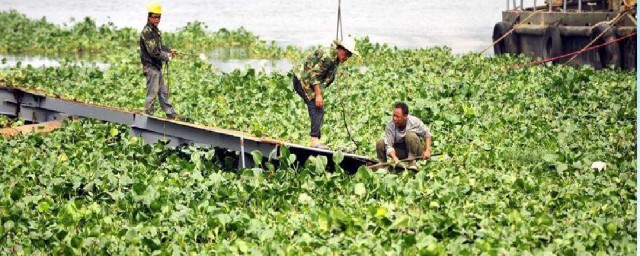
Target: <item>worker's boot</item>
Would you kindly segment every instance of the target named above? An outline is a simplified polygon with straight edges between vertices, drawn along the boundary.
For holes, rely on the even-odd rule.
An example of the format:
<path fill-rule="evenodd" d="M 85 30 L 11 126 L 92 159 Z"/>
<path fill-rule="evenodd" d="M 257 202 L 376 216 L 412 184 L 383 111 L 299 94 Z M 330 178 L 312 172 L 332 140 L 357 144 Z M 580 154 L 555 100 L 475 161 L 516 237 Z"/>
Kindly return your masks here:
<path fill-rule="evenodd" d="M 313 137 L 312 136 L 310 145 L 312 148 L 316 148 L 326 150 L 330 150 L 330 148 L 320 141 L 319 138 L 315 137 Z"/>
<path fill-rule="evenodd" d="M 412 160 L 408 162 L 409 167 L 407 169 L 414 171 L 418 171 L 418 166 L 417 168 L 416 160 Z"/>
<path fill-rule="evenodd" d="M 168 114 L 166 118 L 171 120 L 182 121 L 188 122 L 189 120 L 189 119 L 176 113 L 172 114 Z"/>

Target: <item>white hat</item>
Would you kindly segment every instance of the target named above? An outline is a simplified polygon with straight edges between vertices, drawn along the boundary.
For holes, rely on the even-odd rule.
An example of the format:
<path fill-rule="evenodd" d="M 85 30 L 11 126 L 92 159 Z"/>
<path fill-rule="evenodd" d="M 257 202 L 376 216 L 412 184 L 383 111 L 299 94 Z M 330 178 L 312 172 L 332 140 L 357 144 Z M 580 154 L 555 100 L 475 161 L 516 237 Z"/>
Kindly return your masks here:
<path fill-rule="evenodd" d="M 338 46 L 341 46 L 350 52 L 354 55 L 360 55 L 358 51 L 356 49 L 356 45 L 355 41 L 352 37 L 348 37 L 341 41 L 335 40 L 334 39 L 334 43 Z"/>

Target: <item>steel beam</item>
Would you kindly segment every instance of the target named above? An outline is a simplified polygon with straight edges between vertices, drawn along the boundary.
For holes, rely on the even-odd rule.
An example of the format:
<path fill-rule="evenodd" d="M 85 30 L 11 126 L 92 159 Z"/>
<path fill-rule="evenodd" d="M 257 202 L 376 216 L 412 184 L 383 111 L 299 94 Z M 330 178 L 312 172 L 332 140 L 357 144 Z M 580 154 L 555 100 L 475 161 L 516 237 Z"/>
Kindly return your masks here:
<path fill-rule="evenodd" d="M 578 8 L 577 12 L 580 13 L 582 12 L 582 0 L 578 0 Z"/>
<path fill-rule="evenodd" d="M 7 90 L 0 90 L 0 101 L 3 102 L 17 103 L 16 94 L 15 96 L 14 92 Z"/>
<path fill-rule="evenodd" d="M 162 134 L 151 131 L 143 130 L 145 129 L 132 128 L 131 131 L 132 136 L 140 137 L 148 144 L 155 144 L 161 141 L 167 142 L 167 146 L 172 147 L 176 147 L 184 144 L 188 144 L 190 142 L 183 139 L 164 134 Z"/>
<path fill-rule="evenodd" d="M 333 169 L 334 164 L 333 159 L 334 151 L 318 149 L 294 144 L 285 144 L 289 149 L 291 153 L 296 155 L 299 161 L 303 163 L 311 156 L 325 156 L 328 161 L 327 168 Z M 356 172 L 359 167 L 363 165 L 376 163 L 375 162 L 365 157 L 352 154 L 344 153 L 344 158 L 340 165 L 343 169 L 353 173 Z"/>
<path fill-rule="evenodd" d="M 269 158 L 278 159 L 280 146 L 287 146 L 293 154 L 297 155 L 299 161 L 303 162 L 311 156 L 326 156 L 329 163 L 328 167 L 332 169 L 334 151 L 317 149 L 270 139 L 257 138 L 242 132 L 203 126 L 144 115 L 108 107 L 100 106 L 51 97 L 40 94 L 23 89 L 0 87 L 0 114 L 12 116 L 18 115 L 25 120 L 36 123 L 62 119 L 68 116 L 86 117 L 104 121 L 131 126 L 131 135 L 142 137 L 146 143 L 153 144 L 161 140 L 168 141 L 167 146 L 172 147 L 188 144 L 193 144 L 226 149 L 239 152 L 240 168 L 248 168 L 254 165 L 253 158 L 250 152 L 260 151 L 265 159 Z M 344 154 L 344 159 L 340 166 L 347 171 L 354 172 L 362 165 L 375 162 L 365 157 L 351 154 Z M 269 155 L 275 151 L 275 156 Z"/>
<path fill-rule="evenodd" d="M 20 106 L 19 117 L 20 118 L 33 123 L 38 123 L 61 119 L 62 114 L 58 112 L 40 108 L 36 107 L 21 105 L 23 106 Z"/>
<path fill-rule="evenodd" d="M 561 35 L 567 37 L 577 36 L 580 37 L 590 37 L 591 33 L 591 27 L 581 26 L 559 26 L 559 30 Z"/>
<path fill-rule="evenodd" d="M 527 17 L 531 15 L 527 23 L 534 25 L 550 25 L 555 23 L 559 23 L 566 26 L 585 26 L 585 24 L 595 24 L 604 20 L 610 19 L 610 17 L 617 15 L 617 13 L 609 12 L 593 12 L 588 14 L 582 13 L 567 12 L 567 13 L 558 12 L 546 13 L 548 12 L 540 13 L 534 13 L 531 11 L 525 11 L 520 13 L 516 12 L 503 12 L 503 21 L 511 22 L 512 23 L 516 22 L 518 17 Z M 626 19 L 622 19 L 616 26 L 636 26 L 634 25 L 627 25 Z"/>
<path fill-rule="evenodd" d="M 19 109 L 17 104 L 9 102 L 0 102 L 0 115 L 4 115 L 14 117 L 16 117 L 16 114 L 18 110 Z"/>
<path fill-rule="evenodd" d="M 42 101 L 39 107 L 45 109 L 68 114 L 74 116 L 90 117 L 98 120 L 127 125 L 132 125 L 134 121 L 134 113 L 124 111 L 111 108 L 92 105 L 76 102 L 53 98 L 46 97 Z"/>
<path fill-rule="evenodd" d="M 34 107 L 40 107 L 41 101 L 44 97 L 42 96 L 29 93 L 25 93 L 23 92 L 19 100 L 18 99 L 19 104 L 23 106 Z"/>

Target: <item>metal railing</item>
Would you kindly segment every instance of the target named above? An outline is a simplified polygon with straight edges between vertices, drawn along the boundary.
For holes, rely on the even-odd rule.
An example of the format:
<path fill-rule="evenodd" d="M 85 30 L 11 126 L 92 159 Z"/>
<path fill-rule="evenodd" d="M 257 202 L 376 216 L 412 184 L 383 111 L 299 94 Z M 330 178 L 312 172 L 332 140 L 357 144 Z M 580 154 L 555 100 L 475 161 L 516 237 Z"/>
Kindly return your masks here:
<path fill-rule="evenodd" d="M 520 9 L 523 10 L 525 9 L 524 0 L 520 0 L 519 5 L 516 0 L 506 0 L 506 10 L 508 11 Z M 562 7 L 562 12 L 567 12 L 568 4 L 571 1 L 567 0 L 563 0 Z M 548 12 L 553 12 L 553 0 L 547 0 Z M 583 0 L 577 0 L 577 12 L 582 12 Z M 535 0 L 533 1 L 533 5 L 532 7 L 535 12 L 539 6 L 538 7 L 538 2 L 539 1 Z M 603 2 L 602 0 L 603 4 L 604 6 L 604 0 Z M 511 5 L 512 2 L 512 7 Z"/>

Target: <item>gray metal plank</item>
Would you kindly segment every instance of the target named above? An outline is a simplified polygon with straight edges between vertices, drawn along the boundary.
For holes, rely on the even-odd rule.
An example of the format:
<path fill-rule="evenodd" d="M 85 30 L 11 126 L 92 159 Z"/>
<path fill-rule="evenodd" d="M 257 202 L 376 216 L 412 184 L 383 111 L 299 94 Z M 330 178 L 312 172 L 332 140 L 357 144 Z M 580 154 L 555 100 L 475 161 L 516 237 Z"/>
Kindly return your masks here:
<path fill-rule="evenodd" d="M 133 125 L 136 114 L 118 110 L 94 105 L 75 102 L 54 98 L 46 97 L 39 106 L 44 109 L 65 113 L 69 115 L 87 117 L 109 122 L 117 123 L 127 125 Z"/>
<path fill-rule="evenodd" d="M 336 151 L 319 149 L 295 144 L 287 143 L 285 143 L 286 146 L 290 148 L 295 148 L 300 150 L 307 151 L 317 152 L 319 155 L 332 156 L 336 153 Z M 362 156 L 343 152 L 345 158 L 351 158 L 358 159 L 364 161 L 374 161 L 366 157 Z"/>
<path fill-rule="evenodd" d="M 240 138 L 228 134 L 218 133 L 212 131 L 206 130 L 169 121 L 151 117 L 144 115 L 137 115 L 132 127 L 155 132 L 160 134 L 164 134 L 175 137 L 182 138 L 198 143 L 206 144 L 212 146 L 225 148 L 236 151 L 241 151 Z"/>
<path fill-rule="evenodd" d="M 5 88 L 0 88 L 0 102 L 4 102 L 17 103 L 17 101 L 15 97 L 15 95 L 12 91 L 8 91 L 10 90 Z"/>
<path fill-rule="evenodd" d="M 41 99 L 45 98 L 43 96 L 35 95 L 25 91 L 20 100 L 20 104 L 26 106 L 32 107 L 36 107 L 40 106 L 41 100 Z"/>
<path fill-rule="evenodd" d="M 13 117 L 15 117 L 17 112 L 18 106 L 14 103 L 8 102 L 4 101 L 6 102 L 0 102 L 0 113 L 1 115 L 5 115 Z"/>
<path fill-rule="evenodd" d="M 318 149 L 295 144 L 262 139 L 246 135 L 241 132 L 208 127 L 200 127 L 192 124 L 176 122 L 124 111 L 118 109 L 105 107 L 48 97 L 13 88 L 0 88 L 0 100 L 4 100 L 0 105 L 0 114 L 15 115 L 17 108 L 20 107 L 20 115 L 27 120 L 35 122 L 44 122 L 67 115 L 93 118 L 99 120 L 131 126 L 132 135 L 141 137 L 148 143 L 155 143 L 161 140 L 169 140 L 168 146 L 176 146 L 187 143 L 191 143 L 228 149 L 240 153 L 246 167 L 253 166 L 251 152 L 258 149 L 266 159 L 275 150 L 279 152 L 278 147 L 283 145 L 289 148 L 292 153 L 300 154 L 302 162 L 310 156 L 324 155 L 331 162 L 334 151 Z M 341 165 L 346 170 L 355 171 L 359 166 L 375 162 L 365 157 L 352 154 L 346 154 Z M 21 107 L 11 101 L 17 102 L 13 92 L 22 92 Z"/>
<path fill-rule="evenodd" d="M 37 123 L 50 121 L 51 120 L 55 120 L 54 116 L 59 116 L 60 113 L 36 107 L 22 105 L 20 108 L 19 117 L 23 119 L 28 121 Z"/>
<path fill-rule="evenodd" d="M 160 141 L 168 141 L 167 147 L 175 147 L 179 146 L 183 144 L 189 143 L 189 141 L 185 141 L 184 139 L 178 138 L 171 136 L 167 136 L 167 135 L 141 129 L 133 128 L 132 127 L 131 132 L 132 136 L 141 137 L 148 144 L 154 144 Z"/>

